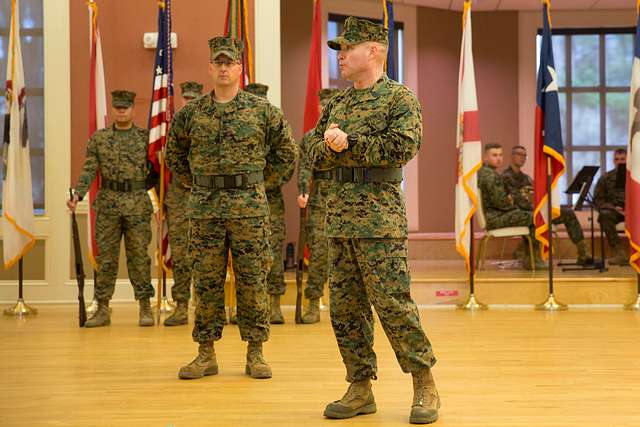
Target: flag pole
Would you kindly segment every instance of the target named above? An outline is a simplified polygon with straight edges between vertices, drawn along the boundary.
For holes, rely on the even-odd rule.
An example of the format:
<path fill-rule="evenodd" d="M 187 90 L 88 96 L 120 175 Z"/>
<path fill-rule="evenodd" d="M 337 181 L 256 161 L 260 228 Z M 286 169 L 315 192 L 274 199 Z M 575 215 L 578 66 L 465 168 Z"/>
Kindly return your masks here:
<path fill-rule="evenodd" d="M 23 258 L 21 257 L 18 263 L 18 299 L 15 305 L 9 308 L 4 311 L 4 315 L 8 316 L 12 316 L 21 317 L 29 315 L 37 315 L 37 309 L 31 307 L 24 302 L 23 295 Z"/>
<path fill-rule="evenodd" d="M 625 310 L 634 311 L 640 311 L 640 273 L 637 273 L 637 293 L 636 300 L 633 302 L 624 306 Z"/>
<path fill-rule="evenodd" d="M 469 237 L 470 241 L 469 252 L 469 267 L 468 271 L 469 275 L 469 294 L 464 303 L 458 305 L 457 308 L 461 310 L 476 311 L 488 310 L 488 305 L 482 303 L 477 300 L 475 294 L 475 262 L 474 239 L 473 215 L 469 222 Z"/>
<path fill-rule="evenodd" d="M 547 215 L 548 237 L 548 243 L 549 247 L 548 254 L 548 298 L 544 303 L 536 305 L 535 309 L 541 311 L 563 311 L 568 309 L 568 305 L 558 302 L 555 298 L 554 292 L 553 271 L 553 243 L 552 220 L 552 174 L 551 159 L 547 156 Z"/>

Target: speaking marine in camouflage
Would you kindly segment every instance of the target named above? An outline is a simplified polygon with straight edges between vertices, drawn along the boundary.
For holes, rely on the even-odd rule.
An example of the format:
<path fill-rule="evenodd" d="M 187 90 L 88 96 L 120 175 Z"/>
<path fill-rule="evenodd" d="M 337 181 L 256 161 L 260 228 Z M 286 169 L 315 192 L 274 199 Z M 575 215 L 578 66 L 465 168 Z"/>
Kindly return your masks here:
<path fill-rule="evenodd" d="M 615 226 L 619 223 L 624 222 L 625 198 L 625 189 L 616 185 L 618 169 L 624 165 L 626 166 L 626 149 L 617 149 L 614 154 L 614 161 L 615 169 L 608 172 L 598 180 L 595 188 L 594 197 L 596 207 L 599 213 L 598 220 L 605 234 L 610 247 L 614 255 L 609 261 L 612 265 L 627 265 L 629 258 L 622 245 Z"/>
<path fill-rule="evenodd" d="M 313 166 L 319 168 L 333 167 L 333 179 L 327 194 L 325 229 L 329 242 L 328 256 L 331 324 L 347 371 L 346 380 L 351 384 L 343 398 L 327 405 L 324 415 L 330 418 L 348 418 L 377 411 L 370 381 L 377 375 L 376 356 L 373 349 L 373 305 L 403 371 L 413 375 L 414 394 L 409 421 L 415 423 L 429 423 L 437 419 L 440 402 L 431 371 L 436 360 L 429 342 L 421 326 L 418 309 L 410 294 L 410 276 L 407 261 L 407 224 L 404 196 L 401 186 L 403 166 L 416 155 L 421 144 L 422 130 L 421 106 L 409 89 L 385 76 L 384 67 L 388 46 L 386 29 L 368 20 L 350 17 L 345 21 L 343 34 L 328 43 L 329 47 L 339 51 L 338 58 L 342 77 L 353 82 L 353 86 L 334 96 L 325 107 L 308 146 L 308 155 Z"/>
<path fill-rule="evenodd" d="M 301 209 L 306 208 L 307 224 L 305 231 L 310 252 L 307 285 L 305 292 L 305 296 L 309 301 L 308 307 L 301 320 L 305 324 L 312 324 L 320 321 L 320 301 L 328 275 L 327 253 L 328 245 L 324 227 L 326 207 L 326 199 L 331 182 L 332 172 L 330 164 L 313 167 L 307 153 L 309 142 L 315 130 L 311 129 L 301 140 L 299 152 L 298 185 L 298 204 Z M 320 101 L 321 111 L 335 93 L 337 93 L 337 89 L 321 89 L 318 94 Z"/>
<path fill-rule="evenodd" d="M 270 324 L 283 324 L 284 320 L 280 305 L 280 298 L 285 292 L 284 266 L 283 253 L 286 233 L 285 220 L 285 206 L 282 188 L 292 177 L 295 165 L 287 164 L 273 164 L 269 162 L 265 169 L 265 186 L 270 212 L 269 216 L 271 229 L 270 244 L 273 254 L 273 262 L 267 277 L 267 291 L 270 296 Z M 252 83 L 245 87 L 246 91 L 262 98 L 266 99 L 269 86 L 258 83 Z"/>
<path fill-rule="evenodd" d="M 527 155 L 526 148 L 522 146 L 515 146 L 512 150 L 512 158 L 510 166 L 502 172 L 502 177 L 507 194 L 511 196 L 514 204 L 520 209 L 533 212 L 533 205 L 532 201 L 533 191 L 533 180 L 520 169 L 526 164 Z M 560 216 L 551 222 L 556 225 L 562 224 L 564 225 L 571 240 L 576 246 L 578 255 L 577 264 L 585 265 L 593 262 L 592 257 L 588 255 L 583 232 L 580 224 L 573 209 L 566 207 L 562 207 Z"/>
<path fill-rule="evenodd" d="M 95 238 L 98 246 L 97 263 L 97 283 L 95 294 L 99 308 L 86 323 L 86 328 L 110 325 L 109 301 L 113 296 L 117 276 L 121 241 L 124 237 L 129 278 L 140 307 L 139 326 L 149 326 L 154 324 L 149 298 L 154 295 L 150 274 L 150 259 L 147 251 L 151 239 L 150 218 L 153 208 L 146 190 L 156 184 L 151 163 L 147 160 L 148 131 L 133 125 L 135 92 L 119 90 L 112 92 L 112 115 L 115 121 L 111 126 L 96 131 L 88 142 L 85 161 L 72 199 L 67 202 L 68 208 L 75 210 L 78 201 L 84 197 L 99 171 L 101 184 L 94 206 L 96 213 Z"/>
<path fill-rule="evenodd" d="M 192 336 L 199 345 L 197 358 L 179 370 L 179 378 L 190 379 L 218 373 L 213 343 L 221 338 L 225 318 L 224 303 L 224 288 L 229 250 L 232 256 L 237 290 L 237 319 L 242 340 L 248 341 L 246 373 L 254 378 L 271 378 L 271 369 L 263 357 L 262 344 L 269 336 L 268 304 L 265 282 L 272 260 L 269 238 L 269 208 L 265 191 L 264 170 L 269 163 L 275 168 L 283 164 L 294 164 L 296 155 L 296 145 L 289 126 L 280 110 L 265 100 L 239 90 L 243 43 L 235 38 L 215 37 L 209 41 L 211 54 L 209 68 L 214 90 L 188 104 L 173 117 L 167 147 L 167 163 L 177 181 L 192 188 L 189 200 L 190 234 L 189 252 L 193 265 L 196 300 L 195 323 Z"/>
<path fill-rule="evenodd" d="M 185 186 L 178 180 L 172 179 L 166 194 L 165 200 L 169 239 L 171 251 L 172 265 L 172 271 L 174 283 L 171 289 L 172 297 L 176 304 L 176 309 L 164 322 L 164 326 L 173 326 L 188 324 L 188 304 L 191 294 L 191 267 L 189 263 L 188 250 L 189 222 L 187 205 L 185 201 L 190 197 L 190 187 Z M 188 81 L 180 84 L 182 98 L 181 103 L 182 107 L 202 95 L 203 85 L 193 81 Z"/>
<path fill-rule="evenodd" d="M 534 260 L 536 269 L 544 269 L 545 265 L 540 258 L 537 241 L 535 237 L 535 227 L 533 223 L 533 215 L 532 211 L 518 208 L 514 203 L 513 197 L 507 193 L 504 181 L 498 170 L 503 165 L 503 150 L 500 144 L 489 143 L 484 146 L 484 163 L 478 172 L 478 185 L 482 199 L 482 207 L 486 221 L 486 228 L 490 230 L 507 227 L 524 226 L 528 227 L 530 232 L 529 236 L 534 250 Z M 520 256 L 526 269 L 534 269 L 531 264 L 528 244 Z"/>

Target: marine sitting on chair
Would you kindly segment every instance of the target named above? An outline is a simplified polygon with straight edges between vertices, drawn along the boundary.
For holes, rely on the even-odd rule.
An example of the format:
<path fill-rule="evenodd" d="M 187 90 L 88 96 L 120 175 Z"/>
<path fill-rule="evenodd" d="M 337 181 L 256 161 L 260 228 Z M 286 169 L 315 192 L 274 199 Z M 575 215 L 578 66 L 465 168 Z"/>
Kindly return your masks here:
<path fill-rule="evenodd" d="M 535 239 L 535 229 L 532 218 L 532 212 L 518 208 L 514 203 L 513 198 L 507 194 L 503 179 L 497 170 L 503 163 L 503 150 L 500 144 L 491 143 L 484 146 L 484 165 L 478 172 L 478 186 L 481 192 L 483 209 L 486 220 L 486 230 L 508 227 L 524 226 L 529 227 L 530 237 L 533 242 L 535 257 L 535 269 L 544 269 L 545 265 L 540 258 L 537 241 Z M 532 269 L 530 258 L 524 251 L 521 256 L 525 268 Z"/>
<path fill-rule="evenodd" d="M 519 145 L 512 148 L 512 160 L 510 166 L 502 172 L 502 176 L 506 191 L 512 198 L 515 205 L 520 209 L 534 212 L 532 200 L 533 192 L 533 182 L 532 178 L 521 170 L 525 163 L 527 158 L 526 148 Z M 562 207 L 560 216 L 552 221 L 553 224 L 564 224 L 569 237 L 576 247 L 578 256 L 576 263 L 582 265 L 590 264 L 594 261 L 587 253 L 587 248 L 584 239 L 584 235 L 580 224 L 573 209 L 569 207 Z"/>

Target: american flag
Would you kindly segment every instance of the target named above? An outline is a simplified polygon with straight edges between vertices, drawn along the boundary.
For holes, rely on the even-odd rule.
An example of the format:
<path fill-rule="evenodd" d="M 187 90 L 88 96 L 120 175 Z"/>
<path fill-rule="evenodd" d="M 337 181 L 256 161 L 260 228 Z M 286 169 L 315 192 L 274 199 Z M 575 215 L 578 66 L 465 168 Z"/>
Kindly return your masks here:
<path fill-rule="evenodd" d="M 164 153 L 168 131 L 173 112 L 173 67 L 171 43 L 171 0 L 158 1 L 158 35 L 154 71 L 153 88 L 149 118 L 149 127 L 150 133 L 148 151 L 148 158 L 161 178 L 159 200 L 156 220 L 161 224 L 162 236 L 162 259 L 166 267 L 170 266 L 171 253 L 169 248 L 168 227 L 163 207 L 164 199 L 164 194 L 170 180 L 169 172 L 164 161 Z"/>

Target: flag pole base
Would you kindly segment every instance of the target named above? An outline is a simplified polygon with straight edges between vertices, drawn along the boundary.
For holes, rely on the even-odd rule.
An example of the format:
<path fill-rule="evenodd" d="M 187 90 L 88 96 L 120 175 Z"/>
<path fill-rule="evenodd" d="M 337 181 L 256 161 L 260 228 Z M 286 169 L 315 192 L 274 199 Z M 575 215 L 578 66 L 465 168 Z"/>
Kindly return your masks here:
<path fill-rule="evenodd" d="M 24 316 L 32 316 L 37 314 L 37 309 L 31 307 L 26 304 L 22 298 L 19 298 L 14 306 L 11 307 L 4 310 L 4 315 L 7 316 L 23 317 Z"/>
<path fill-rule="evenodd" d="M 482 303 L 478 301 L 473 293 L 470 293 L 467 298 L 465 302 L 457 305 L 457 309 L 461 310 L 474 311 L 479 311 L 488 310 L 488 305 Z"/>
<path fill-rule="evenodd" d="M 555 298 L 554 294 L 549 294 L 547 300 L 543 303 L 539 304 L 535 306 L 535 310 L 542 311 L 564 311 L 568 310 L 568 305 L 558 302 Z"/>
<path fill-rule="evenodd" d="M 175 310 L 175 306 L 172 302 L 171 303 L 165 295 L 162 299 L 160 307 L 160 312 L 164 314 L 168 314 L 173 312 Z"/>
<path fill-rule="evenodd" d="M 634 311 L 640 311 L 640 295 L 639 293 L 635 301 L 632 303 L 625 305 L 624 308 L 625 310 Z"/>

